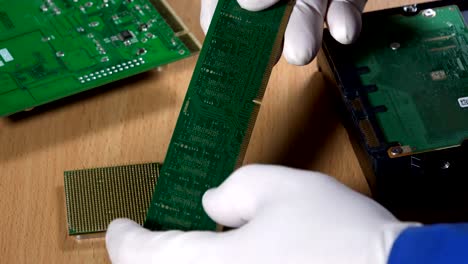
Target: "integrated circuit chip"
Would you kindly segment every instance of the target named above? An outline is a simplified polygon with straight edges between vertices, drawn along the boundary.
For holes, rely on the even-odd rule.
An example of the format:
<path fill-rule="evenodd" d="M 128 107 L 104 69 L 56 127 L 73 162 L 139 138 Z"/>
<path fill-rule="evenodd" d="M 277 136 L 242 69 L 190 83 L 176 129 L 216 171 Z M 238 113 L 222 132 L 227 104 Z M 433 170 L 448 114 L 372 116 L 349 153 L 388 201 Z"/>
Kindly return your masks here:
<path fill-rule="evenodd" d="M 131 31 L 127 30 L 125 30 L 121 32 L 120 35 L 121 40 L 125 41 L 129 40 L 133 38 L 133 33 L 132 35 Z"/>
<path fill-rule="evenodd" d="M 187 57 L 199 51 L 200 45 L 176 17 L 164 0 L 109 0 L 34 0 L 28 1 L 2 0 L 0 6 L 0 116 L 4 116 L 119 80 Z M 140 30 L 143 23 L 146 30 Z"/>

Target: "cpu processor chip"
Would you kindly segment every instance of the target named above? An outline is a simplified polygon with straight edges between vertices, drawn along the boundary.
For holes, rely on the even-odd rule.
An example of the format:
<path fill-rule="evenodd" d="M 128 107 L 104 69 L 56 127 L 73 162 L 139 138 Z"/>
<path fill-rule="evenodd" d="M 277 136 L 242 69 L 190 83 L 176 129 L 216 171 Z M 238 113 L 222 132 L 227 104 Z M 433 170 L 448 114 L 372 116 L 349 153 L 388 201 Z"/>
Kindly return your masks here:
<path fill-rule="evenodd" d="M 144 221 L 159 174 L 160 164 L 156 163 L 141 164 L 110 167 L 67 171 L 64 174 L 64 185 L 66 201 L 68 230 L 69 234 L 80 238 L 87 235 L 105 232 L 110 222 L 117 218 L 128 218 L 142 225 Z"/>

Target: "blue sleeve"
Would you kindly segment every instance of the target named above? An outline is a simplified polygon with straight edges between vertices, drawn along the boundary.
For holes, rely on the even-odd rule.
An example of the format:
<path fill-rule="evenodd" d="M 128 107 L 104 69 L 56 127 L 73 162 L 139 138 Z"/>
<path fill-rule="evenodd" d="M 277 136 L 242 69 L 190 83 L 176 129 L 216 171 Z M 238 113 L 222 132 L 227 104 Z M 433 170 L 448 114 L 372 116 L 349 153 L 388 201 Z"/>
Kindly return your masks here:
<path fill-rule="evenodd" d="M 388 264 L 441 264 L 468 263 L 468 223 L 462 224 L 442 224 L 419 227 L 412 227 L 403 231 L 394 243 L 389 257 Z"/>

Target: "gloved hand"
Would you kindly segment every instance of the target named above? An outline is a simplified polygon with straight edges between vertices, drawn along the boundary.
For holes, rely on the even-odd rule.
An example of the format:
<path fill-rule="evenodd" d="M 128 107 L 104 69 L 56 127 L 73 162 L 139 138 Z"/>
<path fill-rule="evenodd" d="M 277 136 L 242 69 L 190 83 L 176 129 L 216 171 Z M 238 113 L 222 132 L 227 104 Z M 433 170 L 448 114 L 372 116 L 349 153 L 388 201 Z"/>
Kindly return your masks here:
<path fill-rule="evenodd" d="M 286 59 L 290 64 L 301 65 L 306 65 L 312 61 L 320 48 L 322 40 L 324 21 L 326 18 L 328 26 L 333 37 L 342 44 L 348 44 L 357 39 L 361 29 L 361 14 L 365 6 L 366 0 L 296 0 L 296 4 L 291 15 L 290 20 L 285 33 L 284 42 L 284 49 L 283 53 Z M 202 4 L 200 20 L 202 28 L 206 34 L 216 7 L 218 0 L 202 0 Z M 242 7 L 251 11 L 259 11 L 267 8 L 282 0 L 237 0 Z"/>
<path fill-rule="evenodd" d="M 250 165 L 235 171 L 220 187 L 207 191 L 203 198 L 204 209 L 212 219 L 223 225 L 238 228 L 224 233 L 206 232 L 183 232 L 179 231 L 153 232 L 144 229 L 132 221 L 121 219 L 113 221 L 108 228 L 106 239 L 110 259 L 115 263 L 202 264 L 283 264 L 287 263 L 302 264 L 318 263 L 323 264 L 385 264 L 393 243 L 403 229 L 416 224 L 400 222 L 385 209 L 372 200 L 346 187 L 331 177 L 318 173 L 268 165 Z"/>

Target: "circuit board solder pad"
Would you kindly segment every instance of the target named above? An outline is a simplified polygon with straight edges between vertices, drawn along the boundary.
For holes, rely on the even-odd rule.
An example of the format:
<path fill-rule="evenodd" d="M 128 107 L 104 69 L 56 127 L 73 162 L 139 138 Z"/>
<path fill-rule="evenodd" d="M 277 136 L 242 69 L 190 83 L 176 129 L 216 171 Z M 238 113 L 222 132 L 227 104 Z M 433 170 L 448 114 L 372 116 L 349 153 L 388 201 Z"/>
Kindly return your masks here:
<path fill-rule="evenodd" d="M 0 0 L 0 116 L 5 116 L 121 79 L 185 58 L 199 51 L 200 46 L 175 16 L 168 5 L 162 0 Z"/>

